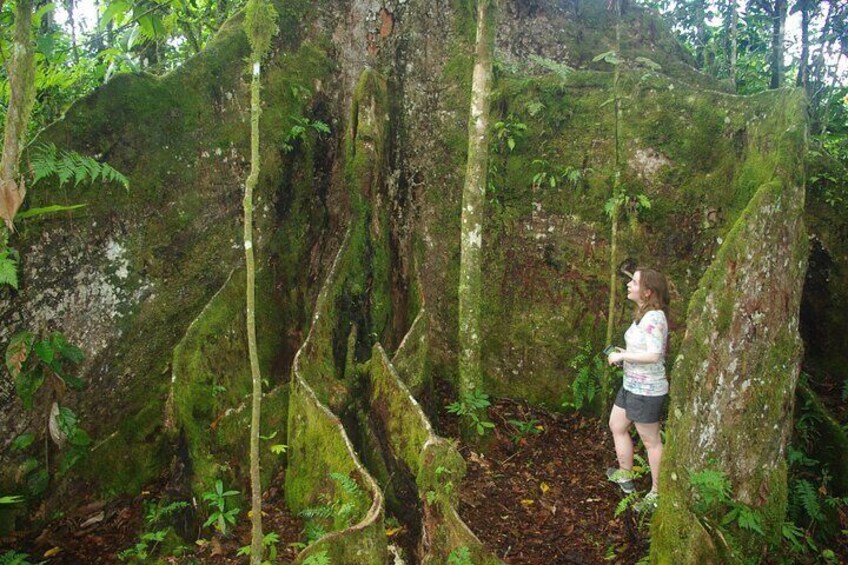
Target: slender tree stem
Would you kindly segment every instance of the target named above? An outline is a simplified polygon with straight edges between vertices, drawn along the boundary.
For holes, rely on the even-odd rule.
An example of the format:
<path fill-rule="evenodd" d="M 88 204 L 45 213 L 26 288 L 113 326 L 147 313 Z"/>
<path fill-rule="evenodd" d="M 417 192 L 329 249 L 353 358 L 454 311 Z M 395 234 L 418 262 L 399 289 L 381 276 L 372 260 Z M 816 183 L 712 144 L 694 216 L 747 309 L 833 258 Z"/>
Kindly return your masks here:
<path fill-rule="evenodd" d="M 262 552 L 261 488 L 260 477 L 259 430 L 261 418 L 261 376 L 258 359 L 255 323 L 255 265 L 253 245 L 253 191 L 258 182 L 260 156 L 259 151 L 259 120 L 261 112 L 260 103 L 260 63 L 255 60 L 251 89 L 251 171 L 247 180 L 243 204 L 244 212 L 244 242 L 246 265 L 246 314 L 249 355 L 253 389 L 250 446 L 252 531 L 251 564 L 257 565 L 261 562 Z"/>
<path fill-rule="evenodd" d="M 621 11 L 620 0 L 615 0 L 615 53 L 619 61 L 614 65 L 613 84 L 614 108 L 614 174 L 612 196 L 610 247 L 609 282 L 609 295 L 608 314 L 605 343 L 609 346 L 612 342 L 615 323 L 616 302 L 618 282 L 617 277 L 617 248 L 619 216 L 620 210 L 622 157 L 621 153 L 622 133 L 622 117 L 620 89 L 620 64 L 622 59 L 621 48 Z M 609 408 L 611 388 L 612 370 L 608 370 L 602 382 L 601 399 L 601 407 L 602 413 L 606 413 Z"/>
<path fill-rule="evenodd" d="M 25 197 L 26 191 L 23 181 L 19 179 L 19 162 L 26 139 L 27 129 L 35 99 L 35 87 L 34 44 L 31 33 L 33 0 L 18 0 L 15 11 L 15 24 L 11 58 L 8 65 L 9 87 L 9 98 L 5 120 L 3 152 L 0 158 L 0 215 L 9 231 L 13 230 L 13 219 Z"/>
<path fill-rule="evenodd" d="M 472 82 L 471 108 L 468 127 L 468 159 L 462 200 L 461 223 L 461 255 L 459 293 L 459 381 L 461 394 L 480 389 L 482 382 L 480 349 L 481 345 L 480 324 L 482 233 L 488 165 L 489 121 L 490 100 L 495 32 L 495 12 L 497 8 L 495 0 L 478 0 L 476 54 Z"/>
<path fill-rule="evenodd" d="M 730 51 L 730 79 L 732 83 L 734 92 L 737 90 L 737 78 L 738 34 L 738 11 L 737 0 L 730 0 L 731 6 Z"/>

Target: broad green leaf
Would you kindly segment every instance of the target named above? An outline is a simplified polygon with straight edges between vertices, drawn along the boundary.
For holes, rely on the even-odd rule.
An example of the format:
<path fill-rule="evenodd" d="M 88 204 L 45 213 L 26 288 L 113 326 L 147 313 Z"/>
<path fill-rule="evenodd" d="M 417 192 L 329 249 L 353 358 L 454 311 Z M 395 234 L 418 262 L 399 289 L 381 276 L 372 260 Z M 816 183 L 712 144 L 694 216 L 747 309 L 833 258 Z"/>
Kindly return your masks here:
<path fill-rule="evenodd" d="M 658 71 L 662 69 L 661 65 L 658 64 L 650 59 L 643 57 L 636 57 L 634 61 L 638 64 L 648 68 L 653 71 Z"/>
<path fill-rule="evenodd" d="M 12 441 L 11 448 L 14 450 L 19 451 L 23 451 L 33 443 L 35 439 L 35 435 L 32 433 L 24 433 L 19 436 Z"/>
<path fill-rule="evenodd" d="M 88 447 L 91 443 L 91 439 L 87 432 L 81 428 L 75 427 L 73 431 L 68 438 L 69 442 L 73 445 L 81 447 Z"/>
<path fill-rule="evenodd" d="M 120 0 L 114 0 L 107 3 L 106 9 L 101 16 L 99 21 L 98 30 L 105 30 L 110 22 L 114 22 L 117 26 L 123 23 L 125 16 L 131 5 L 129 2 L 124 2 Z"/>
<path fill-rule="evenodd" d="M 24 364 L 29 356 L 34 338 L 33 334 L 29 332 L 20 332 L 11 338 L 7 347 L 5 359 L 6 363 L 6 367 L 13 379 L 17 379 L 21 371 Z"/>
<path fill-rule="evenodd" d="M 32 208 L 16 215 L 15 219 L 24 219 L 39 216 L 61 212 L 70 211 L 87 206 L 86 204 L 78 204 L 69 206 L 61 205 L 52 205 L 44 207 Z"/>
<path fill-rule="evenodd" d="M 611 51 L 604 52 L 595 56 L 592 60 L 592 62 L 596 62 L 603 61 L 609 62 L 609 57 L 616 57 L 616 52 L 613 50 L 609 50 Z"/>
<path fill-rule="evenodd" d="M 33 351 L 40 360 L 49 365 L 54 361 L 55 351 L 51 343 L 47 340 L 43 340 L 36 343 L 33 348 Z"/>
<path fill-rule="evenodd" d="M 75 376 L 71 375 L 62 375 L 62 378 L 67 385 L 73 389 L 79 391 L 83 390 L 85 388 L 85 384 L 82 380 Z"/>
<path fill-rule="evenodd" d="M 62 357 L 76 364 L 83 362 L 85 357 L 81 349 L 69 343 L 64 335 L 60 332 L 53 332 L 50 337 L 50 340 L 53 347 Z"/>

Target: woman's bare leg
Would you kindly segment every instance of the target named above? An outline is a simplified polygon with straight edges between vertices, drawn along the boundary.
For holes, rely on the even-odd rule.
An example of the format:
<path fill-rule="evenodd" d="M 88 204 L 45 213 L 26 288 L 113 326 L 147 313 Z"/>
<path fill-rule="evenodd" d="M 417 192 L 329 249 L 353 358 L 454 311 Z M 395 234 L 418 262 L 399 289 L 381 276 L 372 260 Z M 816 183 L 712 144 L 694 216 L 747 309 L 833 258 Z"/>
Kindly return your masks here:
<path fill-rule="evenodd" d="M 656 423 L 636 423 L 635 425 L 641 439 L 647 451 L 649 465 L 651 469 L 652 481 L 652 490 L 656 492 L 658 488 L 658 481 L 663 449 L 660 433 L 660 425 L 657 421 Z"/>
<path fill-rule="evenodd" d="M 632 421 L 627 418 L 625 409 L 614 405 L 611 411 L 609 421 L 609 426 L 612 433 L 619 466 L 620 469 L 630 471 L 633 466 L 633 444 L 629 432 Z"/>

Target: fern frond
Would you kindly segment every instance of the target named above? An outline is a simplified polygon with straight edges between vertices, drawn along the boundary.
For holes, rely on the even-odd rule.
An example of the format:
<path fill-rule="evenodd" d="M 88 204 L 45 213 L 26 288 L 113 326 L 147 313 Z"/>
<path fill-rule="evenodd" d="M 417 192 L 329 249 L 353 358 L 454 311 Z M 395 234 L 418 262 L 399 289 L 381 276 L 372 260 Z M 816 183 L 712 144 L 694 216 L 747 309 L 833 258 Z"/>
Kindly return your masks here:
<path fill-rule="evenodd" d="M 56 165 L 56 173 L 59 179 L 59 186 L 61 187 L 70 179 L 75 176 L 75 168 L 73 158 L 71 155 L 64 151 L 59 155 L 59 159 Z"/>
<path fill-rule="evenodd" d="M 616 507 L 614 514 L 615 517 L 619 517 L 623 513 L 638 500 L 639 496 L 638 492 L 634 491 L 626 496 L 620 501 Z"/>
<path fill-rule="evenodd" d="M 335 472 L 330 474 L 331 478 L 341 487 L 344 492 L 352 496 L 356 496 L 362 494 L 362 489 L 356 481 L 347 475 Z"/>
<path fill-rule="evenodd" d="M 796 482 L 795 487 L 795 493 L 801 506 L 812 520 L 818 522 L 824 518 L 816 489 L 814 485 L 809 481 L 803 479 Z"/>
<path fill-rule="evenodd" d="M 110 182 L 114 182 L 122 185 L 125 189 L 129 190 L 129 179 L 124 175 L 106 163 L 101 164 L 102 170 L 102 174 L 104 179 Z"/>
<path fill-rule="evenodd" d="M 75 187 L 84 182 L 93 183 L 99 178 L 106 182 L 119 184 L 128 190 L 130 185 L 127 177 L 106 163 L 101 163 L 91 157 L 85 156 L 73 151 L 58 150 L 53 143 L 38 145 L 33 151 L 30 163 L 32 174 L 31 185 L 35 185 L 41 180 L 55 175 L 58 179 L 60 187 L 72 179 Z"/>
<path fill-rule="evenodd" d="M 333 512 L 331 506 L 313 506 L 315 507 L 310 507 L 303 510 L 298 515 L 303 518 L 308 520 L 313 519 L 327 519 L 332 517 Z"/>

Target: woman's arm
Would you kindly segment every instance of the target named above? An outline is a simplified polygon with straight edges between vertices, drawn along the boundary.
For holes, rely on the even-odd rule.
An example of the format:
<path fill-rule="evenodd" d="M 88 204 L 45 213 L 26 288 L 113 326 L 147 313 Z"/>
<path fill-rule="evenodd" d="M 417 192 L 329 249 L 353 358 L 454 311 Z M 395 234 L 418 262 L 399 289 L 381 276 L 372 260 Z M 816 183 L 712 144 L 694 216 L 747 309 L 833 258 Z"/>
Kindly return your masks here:
<path fill-rule="evenodd" d="M 630 352 L 619 348 L 619 350 L 609 354 L 608 359 L 608 363 L 612 365 L 625 361 L 637 364 L 647 364 L 656 363 L 660 360 L 662 356 L 660 352 Z"/>
<path fill-rule="evenodd" d="M 665 315 L 662 311 L 651 311 L 646 313 L 638 328 L 645 333 L 646 339 L 647 351 L 630 351 L 619 348 L 608 355 L 608 363 L 612 365 L 624 361 L 636 364 L 650 364 L 659 362 L 663 357 L 668 330 Z"/>

